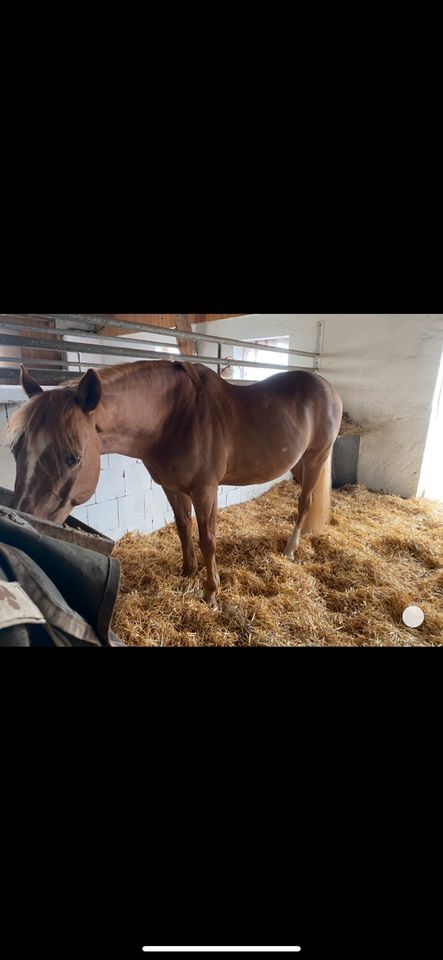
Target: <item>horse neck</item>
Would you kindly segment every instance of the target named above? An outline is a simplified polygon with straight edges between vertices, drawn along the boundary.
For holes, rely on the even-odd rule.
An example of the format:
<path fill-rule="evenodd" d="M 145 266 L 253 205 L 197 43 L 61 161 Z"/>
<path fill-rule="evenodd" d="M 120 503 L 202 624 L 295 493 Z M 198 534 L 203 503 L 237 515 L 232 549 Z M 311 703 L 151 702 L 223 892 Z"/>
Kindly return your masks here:
<path fill-rule="evenodd" d="M 171 409 L 173 398 L 172 364 L 166 366 L 156 361 L 146 362 L 144 367 L 137 364 L 127 364 L 117 379 L 103 377 L 102 386 L 102 396 L 96 419 L 96 426 L 101 445 L 101 453 L 118 453 L 133 457 L 143 457 L 161 433 Z"/>

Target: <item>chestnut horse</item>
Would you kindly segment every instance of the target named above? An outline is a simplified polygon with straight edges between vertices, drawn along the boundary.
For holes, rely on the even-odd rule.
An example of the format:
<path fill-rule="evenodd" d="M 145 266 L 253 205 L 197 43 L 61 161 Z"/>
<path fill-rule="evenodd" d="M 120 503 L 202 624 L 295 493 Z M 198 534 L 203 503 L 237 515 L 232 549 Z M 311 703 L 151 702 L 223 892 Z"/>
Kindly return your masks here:
<path fill-rule="evenodd" d="M 151 360 L 117 365 L 98 371 L 91 369 L 80 379 L 45 392 L 22 366 L 21 383 L 30 400 L 12 418 L 9 429 L 17 468 L 13 503 L 15 508 L 62 524 L 75 506 L 89 500 L 99 480 L 100 454 L 117 453 L 141 459 L 156 483 L 161 485 L 172 507 L 183 552 L 183 575 L 193 575 L 197 565 L 191 533 L 191 512 L 194 505 L 199 531 L 199 543 L 207 568 L 206 600 L 214 607 L 220 582 L 216 564 L 216 521 L 218 484 L 246 485 L 266 483 L 292 470 L 302 484 L 295 527 L 284 552 L 292 560 L 303 529 L 318 533 L 329 519 L 332 449 L 341 424 L 342 402 L 336 390 L 318 374 L 302 371 L 278 373 L 261 382 L 243 386 L 230 384 L 202 364 Z"/>

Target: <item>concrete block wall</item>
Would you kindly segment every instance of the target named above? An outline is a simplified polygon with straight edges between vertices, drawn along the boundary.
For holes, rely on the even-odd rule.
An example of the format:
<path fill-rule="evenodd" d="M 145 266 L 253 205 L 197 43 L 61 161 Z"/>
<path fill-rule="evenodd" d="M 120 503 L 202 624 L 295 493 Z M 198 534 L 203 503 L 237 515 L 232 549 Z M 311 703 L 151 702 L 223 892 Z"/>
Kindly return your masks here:
<path fill-rule="evenodd" d="M 141 461 L 117 454 L 101 456 L 100 478 L 95 492 L 87 503 L 74 509 L 71 514 L 105 535 L 117 540 L 128 531 L 152 532 L 174 521 L 173 511 L 161 487 L 154 482 Z M 5 436 L 8 418 L 17 408 L 16 404 L 0 403 L 0 485 L 12 489 L 15 481 L 15 463 Z M 219 486 L 218 504 L 220 508 L 253 499 L 274 485 L 278 480 L 266 484 L 241 487 Z"/>
<path fill-rule="evenodd" d="M 9 418 L 17 408 L 17 404 L 6 403 L 2 403 L 0 398 L 0 485 L 9 489 L 13 489 L 15 481 L 15 462 L 9 448 L 9 444 L 6 437 L 6 432 Z"/>
<path fill-rule="evenodd" d="M 96 491 L 88 503 L 76 508 L 71 514 L 100 532 L 116 540 L 129 531 L 139 531 L 143 533 L 150 533 L 174 521 L 173 511 L 161 487 L 154 482 L 141 461 L 118 455 L 112 454 L 101 457 L 100 479 Z M 241 487 L 220 486 L 218 492 L 218 507 L 221 508 L 253 499 L 272 487 L 277 481 L 266 484 Z"/>
<path fill-rule="evenodd" d="M 102 455 L 99 482 L 95 492 L 87 503 L 74 509 L 71 514 L 100 532 L 116 540 L 129 531 L 137 530 L 148 533 L 174 520 L 173 512 L 161 487 L 155 484 L 141 461 L 117 454 Z"/>

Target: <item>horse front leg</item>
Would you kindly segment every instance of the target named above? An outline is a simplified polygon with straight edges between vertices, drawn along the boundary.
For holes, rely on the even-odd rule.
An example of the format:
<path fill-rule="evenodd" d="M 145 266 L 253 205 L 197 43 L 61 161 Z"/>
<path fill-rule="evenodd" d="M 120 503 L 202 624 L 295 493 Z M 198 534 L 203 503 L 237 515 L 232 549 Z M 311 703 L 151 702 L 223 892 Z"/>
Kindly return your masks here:
<path fill-rule="evenodd" d="M 200 548 L 205 561 L 207 572 L 207 580 L 205 598 L 210 606 L 216 608 L 217 604 L 216 599 L 218 589 L 220 585 L 220 580 L 216 563 L 216 526 L 217 504 L 217 493 L 218 485 L 204 485 L 192 491 L 191 496 L 195 511 L 198 525 Z"/>
<path fill-rule="evenodd" d="M 191 576 L 196 573 L 198 567 L 192 537 L 192 503 L 191 499 L 187 494 L 172 492 L 163 487 L 164 492 L 173 510 L 178 534 L 182 545 L 183 561 L 183 565 L 182 576 Z"/>

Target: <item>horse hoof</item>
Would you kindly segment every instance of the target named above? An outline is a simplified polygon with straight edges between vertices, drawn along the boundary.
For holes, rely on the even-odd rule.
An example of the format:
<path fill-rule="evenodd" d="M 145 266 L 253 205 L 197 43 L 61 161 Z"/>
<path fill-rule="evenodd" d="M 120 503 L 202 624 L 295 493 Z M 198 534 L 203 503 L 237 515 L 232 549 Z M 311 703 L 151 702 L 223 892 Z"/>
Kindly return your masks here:
<path fill-rule="evenodd" d="M 294 552 L 292 551 L 286 551 L 285 549 L 284 554 L 284 555 L 288 560 L 293 561 L 294 561 Z"/>
<path fill-rule="evenodd" d="M 217 601 L 215 596 L 213 595 L 206 595 L 205 600 L 210 609 L 217 610 L 219 609 Z"/>
<path fill-rule="evenodd" d="M 196 565 L 192 568 L 183 568 L 181 576 L 184 577 L 191 577 L 197 574 L 198 570 L 198 566 Z"/>

